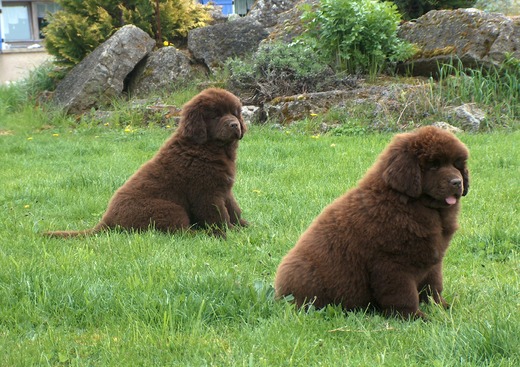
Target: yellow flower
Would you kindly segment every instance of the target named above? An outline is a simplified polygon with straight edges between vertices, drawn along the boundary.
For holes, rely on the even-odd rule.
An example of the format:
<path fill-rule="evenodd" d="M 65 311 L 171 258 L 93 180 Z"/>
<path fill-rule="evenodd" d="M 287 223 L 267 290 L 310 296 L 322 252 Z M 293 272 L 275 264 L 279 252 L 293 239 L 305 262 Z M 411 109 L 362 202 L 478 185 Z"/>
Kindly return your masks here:
<path fill-rule="evenodd" d="M 251 191 L 255 193 L 257 194 L 260 194 L 261 192 L 261 190 L 255 189 Z"/>
<path fill-rule="evenodd" d="M 320 134 L 315 134 L 317 135 L 312 135 L 311 138 L 316 139 L 318 139 L 320 136 Z"/>
<path fill-rule="evenodd" d="M 33 137 L 28 137 L 27 140 L 33 140 Z"/>
<path fill-rule="evenodd" d="M 168 42 L 167 40 L 163 42 L 164 47 L 165 46 L 169 46 L 170 45 L 169 40 Z"/>
<path fill-rule="evenodd" d="M 337 145 L 333 143 L 329 146 L 334 147 Z"/>
<path fill-rule="evenodd" d="M 25 210 L 26 209 L 30 208 L 30 205 L 24 205 Z"/>
<path fill-rule="evenodd" d="M 315 117 L 319 115 L 315 113 L 311 113 L 310 115 L 311 117 Z"/>
<path fill-rule="evenodd" d="M 109 123 L 107 122 L 103 124 L 105 125 L 103 126 L 109 126 Z"/>
<path fill-rule="evenodd" d="M 52 134 L 53 137 L 57 137 L 60 135 L 57 133 Z"/>
<path fill-rule="evenodd" d="M 124 131 L 127 132 L 132 132 L 134 131 L 130 125 L 129 125 L 125 127 Z"/>
<path fill-rule="evenodd" d="M 171 126 L 170 125 L 166 125 L 166 128 L 171 128 Z"/>

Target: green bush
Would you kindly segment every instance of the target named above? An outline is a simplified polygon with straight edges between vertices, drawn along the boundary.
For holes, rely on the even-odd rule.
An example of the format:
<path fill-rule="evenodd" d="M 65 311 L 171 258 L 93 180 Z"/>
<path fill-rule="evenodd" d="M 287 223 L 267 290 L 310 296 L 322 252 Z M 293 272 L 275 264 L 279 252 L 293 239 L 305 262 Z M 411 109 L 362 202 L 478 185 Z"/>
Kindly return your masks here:
<path fill-rule="evenodd" d="M 475 1 L 473 0 L 392 0 L 397 6 L 402 15 L 406 19 L 412 19 L 417 18 L 432 10 L 444 9 L 448 9 L 465 8 L 472 7 Z"/>
<path fill-rule="evenodd" d="M 211 19 L 208 8 L 191 0 L 159 0 L 159 22 L 156 17 L 155 1 L 147 0 L 122 1 L 116 0 L 107 1 L 95 0 L 56 0 L 63 9 L 50 16 L 49 24 L 44 30 L 46 48 L 51 55 L 55 56 L 59 64 L 65 66 L 73 66 L 78 63 L 88 54 L 109 37 L 119 28 L 127 24 L 133 24 L 145 31 L 161 45 L 163 41 L 174 42 L 182 42 L 189 30 L 203 26 Z"/>
<path fill-rule="evenodd" d="M 229 59 L 226 64 L 229 74 L 228 88 L 243 93 L 252 93 L 252 98 L 257 102 L 266 101 L 278 96 L 320 91 L 334 84 L 348 82 L 335 74 L 331 67 L 322 61 L 313 49 L 303 43 L 296 43 L 288 44 L 276 42 L 263 44 L 250 59 Z"/>
<path fill-rule="evenodd" d="M 413 54 L 413 46 L 397 38 L 397 28 L 401 20 L 396 6 L 389 2 L 380 2 L 376 0 L 321 0 L 317 9 L 310 6 L 305 7 L 303 15 L 305 31 L 301 39 L 308 43 L 321 55 L 338 70 L 354 73 L 361 73 L 375 75 L 382 71 L 387 63 L 405 60 Z"/>

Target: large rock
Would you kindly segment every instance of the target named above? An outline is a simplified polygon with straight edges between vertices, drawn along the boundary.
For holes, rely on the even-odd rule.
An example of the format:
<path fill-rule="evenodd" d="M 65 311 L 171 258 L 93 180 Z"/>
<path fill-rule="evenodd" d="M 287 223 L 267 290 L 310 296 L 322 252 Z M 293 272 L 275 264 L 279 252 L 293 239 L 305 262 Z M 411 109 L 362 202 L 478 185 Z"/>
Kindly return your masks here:
<path fill-rule="evenodd" d="M 180 51 L 173 47 L 165 47 L 151 53 L 138 64 L 135 70 L 132 74 L 132 78 L 129 85 L 129 92 L 133 95 L 144 95 L 152 91 L 165 88 L 188 79 L 192 76 L 192 69 L 190 63 L 190 59 Z"/>
<path fill-rule="evenodd" d="M 113 98 L 121 95 L 127 75 L 133 70 L 137 63 L 151 51 L 155 45 L 155 41 L 145 32 L 133 25 L 127 25 L 118 30 L 115 34 L 98 47 L 70 71 L 67 75 L 58 85 L 54 93 L 53 100 L 70 113 L 83 113 L 91 108 L 110 102 Z"/>
<path fill-rule="evenodd" d="M 430 106 L 422 106 L 423 96 L 429 94 L 429 85 L 425 83 L 414 84 L 400 83 L 394 83 L 390 85 L 381 85 L 361 84 L 357 87 L 347 90 L 343 89 L 314 93 L 305 93 L 292 96 L 278 97 L 263 105 L 267 119 L 271 121 L 276 121 L 283 125 L 326 113 L 331 110 L 336 109 L 347 111 L 363 109 L 366 118 L 372 127 L 381 130 L 386 130 L 388 124 L 392 123 L 388 117 L 399 113 L 403 120 L 411 119 L 412 114 L 420 114 L 422 110 L 426 111 Z"/>
<path fill-rule="evenodd" d="M 230 57 L 240 57 L 252 53 L 256 51 L 260 42 L 268 36 L 267 30 L 257 21 L 248 17 L 244 17 L 236 20 L 196 29 L 189 31 L 188 38 L 188 48 L 196 60 L 202 62 L 212 71 L 221 66 Z"/>
<path fill-rule="evenodd" d="M 266 28 L 274 27 L 278 23 L 280 14 L 289 10 L 295 8 L 298 3 L 308 2 L 307 1 L 297 0 L 273 0 L 269 1 L 261 0 L 256 0 L 247 16 L 253 18 L 262 24 Z"/>
<path fill-rule="evenodd" d="M 298 0 L 290 9 L 275 15 L 276 23 L 272 26 L 269 27 L 270 34 L 268 40 L 271 41 L 279 40 L 287 43 L 291 42 L 305 31 L 301 18 L 303 14 L 303 6 L 308 5 L 315 8 L 319 2 L 319 0 Z M 266 24 L 270 24 L 270 16 L 268 12 L 267 15 Z M 258 21 L 262 23 L 263 19 L 259 17 Z"/>
<path fill-rule="evenodd" d="M 447 10 L 431 11 L 414 21 L 403 24 L 399 31 L 399 37 L 417 45 L 419 51 L 413 59 L 403 64 L 402 69 L 415 75 L 431 75 L 437 72 L 439 63 L 448 63 L 453 59 L 458 57 L 466 67 L 488 67 L 501 64 L 508 54 L 520 59 L 520 17 L 510 17 L 497 13 L 488 13 L 475 9 L 458 9 L 456 10 Z"/>

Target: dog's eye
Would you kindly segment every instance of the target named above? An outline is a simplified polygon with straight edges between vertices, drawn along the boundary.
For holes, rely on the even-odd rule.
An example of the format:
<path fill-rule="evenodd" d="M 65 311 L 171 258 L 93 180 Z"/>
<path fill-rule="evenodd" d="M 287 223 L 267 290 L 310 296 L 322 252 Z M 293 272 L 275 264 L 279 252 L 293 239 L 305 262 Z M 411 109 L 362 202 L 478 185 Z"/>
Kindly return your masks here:
<path fill-rule="evenodd" d="M 440 167 L 440 162 L 436 160 L 434 161 L 432 161 L 427 164 L 427 168 L 430 170 L 438 170 Z"/>

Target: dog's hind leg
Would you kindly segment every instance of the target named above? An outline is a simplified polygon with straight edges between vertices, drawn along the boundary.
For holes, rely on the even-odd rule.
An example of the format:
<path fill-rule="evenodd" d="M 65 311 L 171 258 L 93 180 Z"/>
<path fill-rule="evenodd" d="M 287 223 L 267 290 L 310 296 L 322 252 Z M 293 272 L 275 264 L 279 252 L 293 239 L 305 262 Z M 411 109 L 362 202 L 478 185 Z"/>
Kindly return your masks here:
<path fill-rule="evenodd" d="M 153 200 L 147 205 L 151 206 L 152 213 L 150 214 L 149 223 L 155 227 L 155 229 L 166 232 L 172 232 L 182 230 L 188 230 L 191 225 L 189 216 L 186 210 L 181 206 L 172 202 L 161 200 Z"/>
<path fill-rule="evenodd" d="M 190 228 L 190 221 L 187 211 L 181 206 L 168 200 L 147 198 L 138 200 L 122 200 L 112 203 L 102 219 L 103 223 L 110 227 L 118 227 L 126 229 L 142 230 L 146 230 L 152 227 L 158 230 L 166 232 L 171 232 L 181 230 L 186 230 Z"/>
<path fill-rule="evenodd" d="M 425 318 L 425 314 L 419 310 L 419 295 L 417 290 L 417 286 L 413 279 L 408 275 L 404 273 L 393 272 L 390 277 L 388 274 L 372 274 L 371 289 L 372 287 L 375 300 L 378 306 L 386 316 L 396 315 L 406 319 L 409 318 Z"/>

